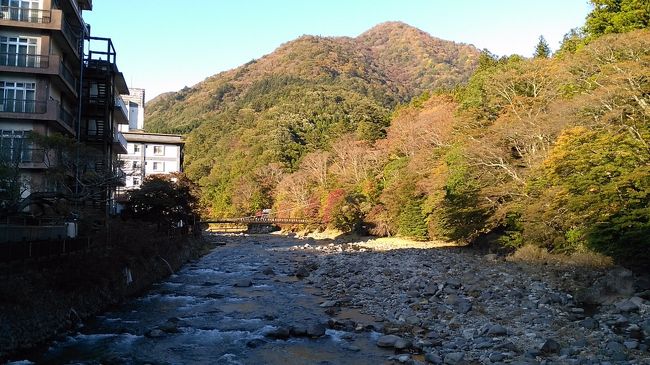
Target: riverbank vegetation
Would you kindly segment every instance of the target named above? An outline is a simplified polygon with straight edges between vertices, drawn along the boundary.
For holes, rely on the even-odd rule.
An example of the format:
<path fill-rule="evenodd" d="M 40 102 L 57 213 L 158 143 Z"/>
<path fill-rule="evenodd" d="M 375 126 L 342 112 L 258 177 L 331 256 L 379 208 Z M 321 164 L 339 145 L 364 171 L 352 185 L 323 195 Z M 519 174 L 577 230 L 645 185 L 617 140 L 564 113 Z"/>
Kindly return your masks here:
<path fill-rule="evenodd" d="M 156 101 L 148 109 L 155 129 L 189 132 L 187 150 L 187 175 L 201 186 L 201 202 L 212 216 L 248 215 L 271 205 L 278 216 L 309 217 L 341 230 L 365 230 L 379 236 L 396 235 L 420 240 L 439 239 L 476 243 L 488 237 L 503 247 L 516 248 L 528 243 L 558 253 L 596 251 L 622 260 L 649 261 L 650 205 L 650 32 L 647 28 L 650 15 L 646 2 L 591 0 L 594 7 L 583 28 L 569 31 L 557 53 L 550 56 L 542 36 L 532 59 L 515 55 L 498 57 L 487 51 L 472 53 L 468 47 L 434 47 L 430 36 L 400 23 L 379 26 L 355 40 L 371 51 L 348 47 L 351 40 L 305 37 L 282 46 L 273 54 Z M 434 56 L 442 53 L 454 62 L 433 63 Z M 417 48 L 415 40 L 419 40 L 432 47 Z M 374 55 L 375 62 L 363 62 Z M 406 72 L 398 72 L 403 62 Z"/>

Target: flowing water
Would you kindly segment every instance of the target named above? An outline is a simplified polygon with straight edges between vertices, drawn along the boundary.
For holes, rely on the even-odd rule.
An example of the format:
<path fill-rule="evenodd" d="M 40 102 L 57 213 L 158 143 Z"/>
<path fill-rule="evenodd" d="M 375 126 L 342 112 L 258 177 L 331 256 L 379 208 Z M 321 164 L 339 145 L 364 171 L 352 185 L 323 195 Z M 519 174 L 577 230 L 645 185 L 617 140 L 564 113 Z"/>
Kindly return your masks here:
<path fill-rule="evenodd" d="M 288 248 L 302 242 L 289 238 L 265 236 L 213 236 L 223 244 L 201 259 L 184 267 L 165 281 L 157 284 L 147 293 L 85 324 L 79 333 L 56 342 L 44 353 L 29 359 L 39 364 L 316 364 L 383 364 L 391 353 L 374 345 L 379 334 L 371 331 L 347 332 L 330 329 L 321 338 L 292 337 L 286 340 L 269 338 L 267 334 L 281 327 L 328 322 L 330 318 L 319 305 L 326 299 L 318 296 L 319 292 L 293 275 L 296 260 L 301 260 L 305 254 Z M 272 268 L 275 274 L 263 273 L 266 268 Z M 253 283 L 246 287 L 247 279 Z"/>

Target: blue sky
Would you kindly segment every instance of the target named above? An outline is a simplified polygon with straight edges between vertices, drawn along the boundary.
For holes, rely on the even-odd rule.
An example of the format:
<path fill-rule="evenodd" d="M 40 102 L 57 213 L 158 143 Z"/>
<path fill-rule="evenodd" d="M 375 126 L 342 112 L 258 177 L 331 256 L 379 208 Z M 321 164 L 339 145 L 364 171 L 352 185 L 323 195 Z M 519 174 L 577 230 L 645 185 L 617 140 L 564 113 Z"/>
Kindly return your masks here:
<path fill-rule="evenodd" d="M 199 0 L 192 1 L 151 0 L 93 0 L 94 10 L 83 15 L 91 26 L 93 35 L 112 38 L 118 53 L 118 65 L 130 86 L 146 88 L 147 100 L 163 92 L 178 90 L 185 86 L 191 86 L 216 73 L 233 68 L 271 52 L 281 44 L 304 34 L 327 36 L 356 36 L 375 25 L 385 21 L 402 21 L 443 39 L 472 44 L 481 49 L 486 48 L 498 55 L 515 53 L 530 57 L 540 35 L 544 35 L 552 49 L 557 49 L 562 36 L 572 28 L 582 25 L 590 7 L 587 0 L 301 0 Z"/>

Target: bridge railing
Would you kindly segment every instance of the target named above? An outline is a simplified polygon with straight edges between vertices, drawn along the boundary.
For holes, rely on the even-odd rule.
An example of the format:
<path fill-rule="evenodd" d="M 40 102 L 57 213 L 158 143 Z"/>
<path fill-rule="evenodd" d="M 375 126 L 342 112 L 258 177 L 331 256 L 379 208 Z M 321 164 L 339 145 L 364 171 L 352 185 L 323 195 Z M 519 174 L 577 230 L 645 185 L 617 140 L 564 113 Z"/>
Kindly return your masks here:
<path fill-rule="evenodd" d="M 281 218 L 259 217 L 245 217 L 241 218 L 222 218 L 202 221 L 201 223 L 207 224 L 210 223 L 229 223 L 252 224 L 314 224 L 319 222 L 312 219 L 296 218 Z"/>

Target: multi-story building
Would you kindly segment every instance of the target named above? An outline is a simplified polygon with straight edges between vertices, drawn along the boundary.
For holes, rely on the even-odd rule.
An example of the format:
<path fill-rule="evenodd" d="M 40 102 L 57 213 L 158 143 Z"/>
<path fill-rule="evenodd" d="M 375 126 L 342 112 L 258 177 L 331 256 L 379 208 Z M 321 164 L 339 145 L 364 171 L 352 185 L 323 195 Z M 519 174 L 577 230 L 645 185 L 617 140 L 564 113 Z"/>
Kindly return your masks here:
<path fill-rule="evenodd" d="M 124 135 L 128 143 L 127 150 L 127 154 L 121 155 L 120 158 L 124 163 L 124 170 L 126 174 L 126 180 L 125 189 L 131 189 L 136 188 L 140 186 L 146 176 L 158 174 L 166 174 L 182 171 L 182 165 L 184 141 L 180 135 L 160 134 L 146 133 L 134 131 L 135 132 L 125 132 Z"/>
<path fill-rule="evenodd" d="M 115 191 L 117 186 L 123 186 L 125 182 L 125 174 L 117 163 L 119 154 L 127 152 L 127 141 L 119 130 L 119 124 L 128 124 L 128 111 L 124 102 L 120 96 L 129 92 L 123 75 L 116 66 L 116 53 L 111 39 L 107 38 L 90 37 L 83 70 L 81 109 L 81 121 L 79 131 L 79 138 L 86 146 L 85 156 L 88 161 L 83 165 L 81 173 L 90 178 L 99 180 L 101 188 L 93 190 L 89 189 L 88 193 L 93 195 L 93 201 L 108 202 L 108 206 L 114 206 Z M 90 184 L 83 187 L 89 188 Z"/>
<path fill-rule="evenodd" d="M 67 181 L 75 187 L 66 187 L 68 192 L 72 189 L 78 194 L 89 189 L 96 189 L 87 197 L 104 202 L 111 202 L 111 186 L 122 183 L 114 162 L 118 153 L 126 153 L 126 141 L 118 130 L 117 124 L 128 124 L 128 110 L 119 95 L 129 93 L 126 83 L 115 62 L 116 52 L 110 39 L 90 37 L 90 27 L 83 21 L 82 12 L 92 10 L 92 0 L 0 0 L 0 162 L 14 164 L 19 171 L 24 198 L 35 192 L 53 192 L 62 190 L 60 174 L 55 180 L 48 172 L 58 163 L 63 155 L 55 153 L 34 142 L 34 135 L 48 136 L 61 135 L 85 145 L 85 149 L 68 170 Z M 94 175 L 94 182 L 80 185 L 81 177 Z"/>
<path fill-rule="evenodd" d="M 139 88 L 129 88 L 131 94 L 125 95 L 121 95 L 127 106 L 129 122 L 128 125 L 120 125 L 120 131 L 125 132 L 144 129 L 145 92 L 146 90 Z"/>
<path fill-rule="evenodd" d="M 129 125 L 119 126 L 128 143 L 126 153 L 120 156 L 126 176 L 125 190 L 129 190 L 139 187 L 147 175 L 166 174 L 182 171 L 184 141 L 181 135 L 146 133 L 144 131 L 145 89 L 130 88 L 131 95 L 121 95 L 128 105 L 129 115 Z"/>

